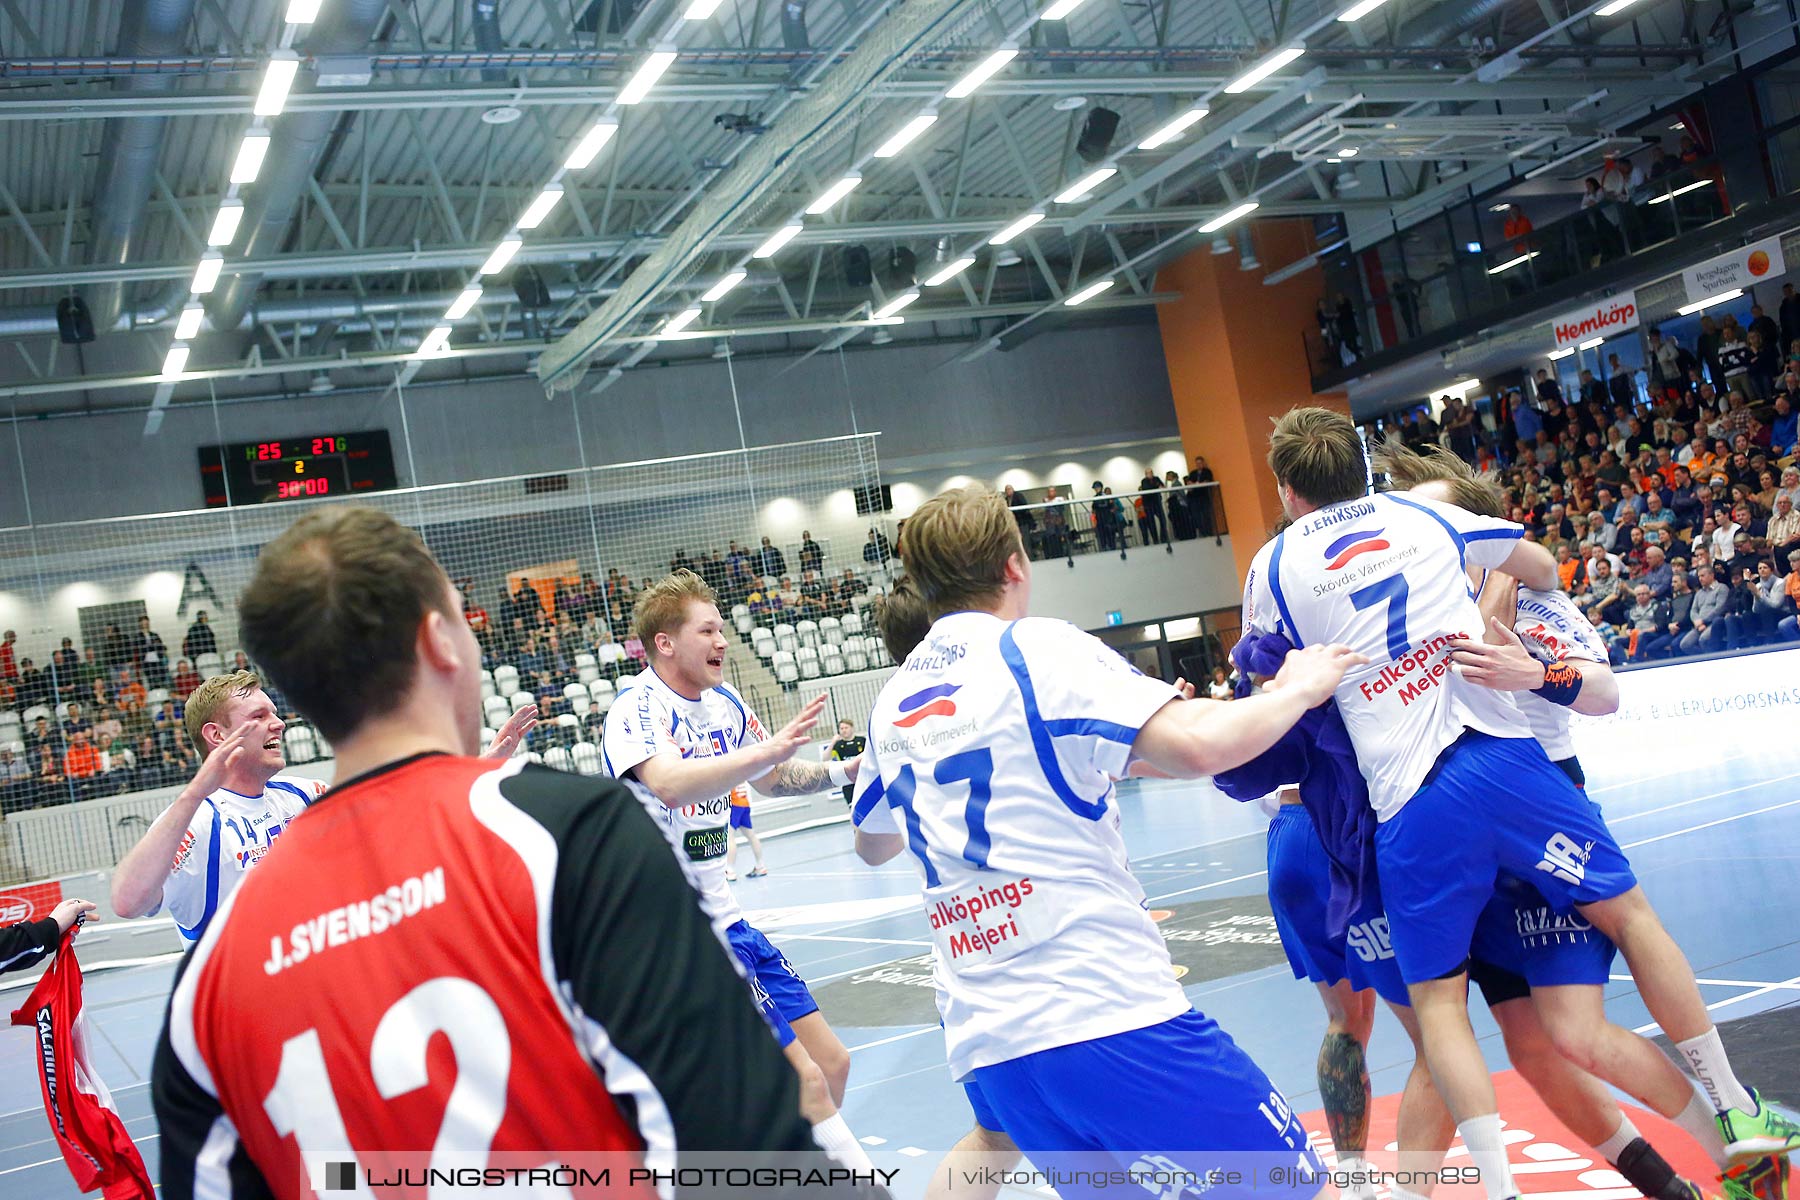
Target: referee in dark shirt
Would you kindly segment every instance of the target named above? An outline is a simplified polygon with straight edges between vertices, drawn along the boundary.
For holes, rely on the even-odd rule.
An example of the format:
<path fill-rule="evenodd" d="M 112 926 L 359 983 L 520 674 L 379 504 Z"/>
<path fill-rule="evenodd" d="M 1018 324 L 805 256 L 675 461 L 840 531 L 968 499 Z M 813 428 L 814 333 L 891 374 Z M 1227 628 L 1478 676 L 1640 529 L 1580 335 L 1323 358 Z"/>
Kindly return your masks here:
<path fill-rule="evenodd" d="M 859 758 L 866 748 L 866 738 L 854 734 L 854 723 L 847 718 L 838 722 L 837 739 L 829 746 L 828 755 L 829 760 L 848 762 Z M 842 788 L 845 803 L 850 804 L 853 796 L 854 785 Z"/>

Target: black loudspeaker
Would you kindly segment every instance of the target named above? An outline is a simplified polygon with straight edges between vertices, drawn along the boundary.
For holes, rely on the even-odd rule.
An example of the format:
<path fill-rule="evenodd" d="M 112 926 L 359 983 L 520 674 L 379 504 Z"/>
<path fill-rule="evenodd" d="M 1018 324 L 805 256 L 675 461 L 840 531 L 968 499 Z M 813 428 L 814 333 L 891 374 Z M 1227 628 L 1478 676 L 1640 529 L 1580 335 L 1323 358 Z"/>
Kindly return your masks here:
<path fill-rule="evenodd" d="M 873 280 L 873 273 L 870 253 L 866 247 L 854 245 L 844 247 L 843 254 L 843 272 L 846 286 L 852 288 L 865 288 L 870 286 Z"/>
<path fill-rule="evenodd" d="M 890 251 L 885 267 L 883 285 L 890 290 L 904 290 L 912 287 L 916 282 L 917 261 L 914 252 L 904 247 L 895 247 Z"/>
<path fill-rule="evenodd" d="M 549 290 L 536 268 L 523 266 L 514 270 L 512 277 L 512 284 L 521 307 L 528 311 L 542 309 L 550 304 Z"/>
<path fill-rule="evenodd" d="M 864 485 L 853 488 L 856 510 L 859 515 L 868 515 L 891 511 L 893 506 L 890 485 L 869 486 Z"/>
<path fill-rule="evenodd" d="M 1106 157 L 1120 120 L 1119 114 L 1103 107 L 1095 107 L 1089 111 L 1076 145 L 1076 152 L 1081 159 L 1089 163 L 1099 162 Z"/>
<path fill-rule="evenodd" d="M 63 299 L 57 304 L 56 315 L 60 339 L 63 344 L 80 344 L 94 342 L 96 335 L 90 312 L 84 302 L 79 297 L 71 296 Z"/>

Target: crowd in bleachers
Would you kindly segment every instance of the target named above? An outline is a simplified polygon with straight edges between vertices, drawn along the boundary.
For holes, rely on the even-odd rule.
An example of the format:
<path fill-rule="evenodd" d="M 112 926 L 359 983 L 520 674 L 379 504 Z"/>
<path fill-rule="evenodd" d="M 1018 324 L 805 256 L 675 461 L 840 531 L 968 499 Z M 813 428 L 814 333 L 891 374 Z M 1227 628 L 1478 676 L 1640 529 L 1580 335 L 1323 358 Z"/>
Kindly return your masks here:
<path fill-rule="evenodd" d="M 1121 552 L 1135 546 L 1168 546 L 1173 542 L 1224 534 L 1225 524 L 1213 473 L 1202 456 L 1195 456 L 1192 468 L 1185 477 L 1170 469 L 1160 479 L 1149 467 L 1133 492 L 1120 496 L 1098 479 L 1091 483 L 1091 495 L 1076 496 L 1071 489 L 1050 486 L 1038 494 L 1006 485 L 1003 494 L 1013 514 L 1030 559 L 1066 558 L 1093 552 Z"/>
<path fill-rule="evenodd" d="M 182 782 L 199 761 L 182 722 L 182 703 L 206 675 L 249 666 L 241 650 L 222 658 L 208 612 L 200 611 L 182 640 L 182 655 L 171 663 L 167 645 L 145 616 L 132 636 L 109 624 L 79 652 L 69 636 L 43 665 L 18 653 L 17 632 L 8 629 L 0 637 L 0 811 L 10 811 Z"/>
<path fill-rule="evenodd" d="M 1498 471 L 1510 515 L 1559 558 L 1563 583 L 1623 663 L 1800 641 L 1800 430 L 1800 346 L 1766 386 L 1750 386 L 1706 350 L 1690 368 L 1660 350 L 1668 342 L 1652 329 L 1648 371 L 1638 374 L 1620 365 L 1606 385 L 1590 387 L 1568 400 L 1547 373 L 1499 398 L 1490 423 L 1460 399 L 1447 401 L 1439 418 L 1416 410 L 1368 436 L 1394 435 L 1413 445 L 1438 441 L 1472 464 Z"/>

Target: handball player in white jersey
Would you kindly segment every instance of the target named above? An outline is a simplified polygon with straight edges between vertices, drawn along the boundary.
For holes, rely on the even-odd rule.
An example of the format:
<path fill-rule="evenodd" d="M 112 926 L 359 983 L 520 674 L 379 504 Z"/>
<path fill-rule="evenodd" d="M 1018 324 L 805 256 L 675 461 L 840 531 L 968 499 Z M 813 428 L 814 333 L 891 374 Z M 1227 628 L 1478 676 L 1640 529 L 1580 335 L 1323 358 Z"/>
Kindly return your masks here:
<path fill-rule="evenodd" d="M 983 487 L 946 491 L 909 517 L 900 554 L 936 621 L 877 699 L 853 810 L 858 854 L 874 865 L 909 850 L 922 871 L 949 1062 L 954 1077 L 974 1084 L 987 1109 L 980 1124 L 1004 1131 L 1033 1161 L 1095 1170 L 1243 1171 L 1214 1181 L 1208 1196 L 1318 1193 L 1320 1167 L 1286 1101 L 1231 1038 L 1189 1004 L 1127 862 L 1112 783 L 1138 761 L 1169 776 L 1195 777 L 1238 764 L 1267 748 L 1361 659 L 1337 646 L 1292 654 L 1268 694 L 1229 704 L 1181 699 L 1174 686 L 1144 677 L 1104 644 L 1063 621 L 1028 618 L 1031 568 L 1005 500 Z M 1110 1194 L 1079 1179 L 1057 1179 L 1064 1197 Z"/>
<path fill-rule="evenodd" d="M 868 1157 L 839 1114 L 849 1071 L 849 1053 L 828 1025 L 805 984 L 781 951 L 743 917 L 725 874 L 731 790 L 746 783 L 766 796 L 798 796 L 828 791 L 854 781 L 857 763 L 811 763 L 795 759 L 824 708 L 824 695 L 807 704 L 790 723 L 772 735 L 724 679 L 725 625 L 712 590 L 696 573 L 683 569 L 668 575 L 639 596 L 632 621 L 649 659 L 647 668 L 622 685 L 606 720 L 602 746 L 604 770 L 628 786 L 656 821 L 699 892 L 714 929 L 739 960 L 758 1006 L 801 1081 L 801 1107 L 822 1147 L 846 1165 L 867 1168 Z"/>
<path fill-rule="evenodd" d="M 1321 640 L 1348 643 L 1369 657 L 1345 675 L 1335 694 L 1379 820 L 1377 855 L 1394 948 L 1415 1009 L 1433 1078 L 1455 1118 L 1491 1200 L 1518 1194 L 1505 1157 L 1492 1083 L 1466 1014 L 1466 966 L 1477 925 L 1501 874 L 1533 882 L 1558 911 L 1575 906 L 1624 953 L 1653 1016 L 1679 1045 L 1712 1101 L 1727 1139 L 1744 1150 L 1785 1139 L 1733 1078 L 1684 958 L 1657 921 L 1609 830 L 1573 782 L 1551 763 L 1510 694 L 1480 686 L 1452 670 L 1453 644 L 1479 641 L 1484 627 L 1465 573 L 1472 568 L 1500 569 L 1529 587 L 1551 593 L 1559 584 L 1552 558 L 1511 523 L 1411 495 L 1366 495 L 1364 448 L 1347 416 L 1304 407 L 1281 417 L 1271 438 L 1270 461 L 1291 526 L 1257 553 L 1245 590 L 1246 631 L 1282 634 L 1297 647 Z M 1545 688 L 1569 686 L 1561 672 Z"/>
<path fill-rule="evenodd" d="M 239 671 L 206 679 L 185 701 L 182 723 L 203 761 L 195 776 L 114 869 L 110 895 L 115 913 L 126 918 L 149 916 L 168 910 L 185 945 L 194 945 L 248 870 L 257 865 L 292 819 L 327 790 L 323 781 L 281 774 L 286 765 L 283 737 L 285 725 L 255 673 Z M 483 756 L 505 760 L 536 721 L 536 706 L 526 706 L 513 714 Z"/>

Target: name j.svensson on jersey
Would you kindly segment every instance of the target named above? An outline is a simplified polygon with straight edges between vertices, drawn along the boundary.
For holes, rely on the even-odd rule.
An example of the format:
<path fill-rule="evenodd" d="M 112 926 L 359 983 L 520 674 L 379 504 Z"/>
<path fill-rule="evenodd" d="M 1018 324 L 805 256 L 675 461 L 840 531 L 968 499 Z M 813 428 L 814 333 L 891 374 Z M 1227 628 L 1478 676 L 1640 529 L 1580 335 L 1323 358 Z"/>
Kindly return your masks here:
<path fill-rule="evenodd" d="M 390 887 L 370 899 L 334 908 L 293 927 L 285 949 L 281 937 L 271 937 L 271 957 L 264 965 L 265 972 L 272 976 L 315 955 L 358 939 L 380 934 L 425 910 L 445 902 L 446 892 L 444 870 L 441 866 Z"/>

